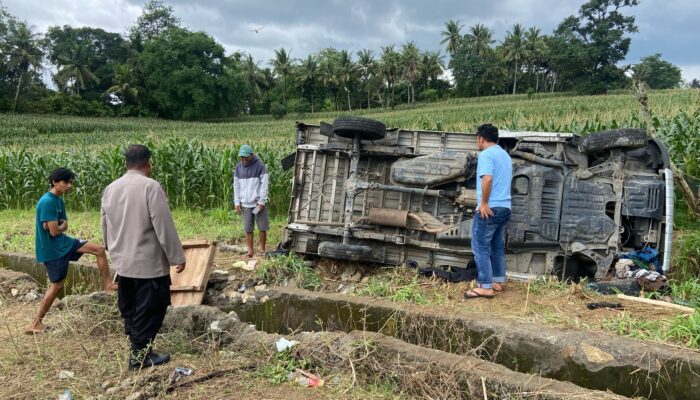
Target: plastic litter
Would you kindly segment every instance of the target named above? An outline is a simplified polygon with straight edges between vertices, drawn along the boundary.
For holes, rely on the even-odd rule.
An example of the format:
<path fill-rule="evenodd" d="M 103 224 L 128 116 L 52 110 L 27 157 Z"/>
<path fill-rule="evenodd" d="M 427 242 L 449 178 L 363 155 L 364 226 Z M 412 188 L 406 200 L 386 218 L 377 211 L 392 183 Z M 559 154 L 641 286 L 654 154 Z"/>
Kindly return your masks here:
<path fill-rule="evenodd" d="M 175 383 L 180 380 L 183 376 L 190 376 L 193 374 L 193 370 L 190 368 L 180 367 L 176 367 L 173 371 L 169 376 L 169 384 L 171 385 Z"/>
<path fill-rule="evenodd" d="M 254 270 L 257 263 L 257 261 L 256 260 L 252 260 L 246 261 L 241 260 L 234 263 L 233 262 L 233 267 L 236 268 L 242 269 L 248 271 L 252 271 Z"/>
<path fill-rule="evenodd" d="M 292 348 L 298 344 L 300 343 L 296 341 L 291 341 L 285 338 L 281 338 L 276 341 L 276 344 L 277 352 L 282 352 Z"/>
<path fill-rule="evenodd" d="M 59 394 L 58 400 L 73 400 L 73 396 L 72 395 L 68 389 L 65 389 L 63 393 L 60 396 Z"/>
<path fill-rule="evenodd" d="M 294 372 L 289 373 L 287 377 L 289 381 L 293 381 L 301 386 L 308 387 L 320 387 L 324 385 L 324 380 L 321 378 L 315 375 L 297 368 Z"/>

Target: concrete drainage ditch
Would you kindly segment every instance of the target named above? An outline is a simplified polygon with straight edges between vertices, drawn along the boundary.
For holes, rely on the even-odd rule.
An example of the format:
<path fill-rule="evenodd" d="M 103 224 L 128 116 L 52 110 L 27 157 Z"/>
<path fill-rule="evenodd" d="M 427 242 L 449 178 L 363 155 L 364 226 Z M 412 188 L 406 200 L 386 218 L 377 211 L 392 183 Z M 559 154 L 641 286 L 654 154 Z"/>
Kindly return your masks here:
<path fill-rule="evenodd" d="M 293 337 L 313 349 L 315 343 L 329 343 L 371 339 L 382 351 L 386 360 L 401 360 L 400 364 L 390 366 L 398 372 L 409 374 L 406 379 L 435 379 L 449 375 L 454 382 L 456 393 L 462 393 L 456 382 L 461 382 L 475 396 L 480 389 L 488 388 L 490 393 L 530 393 L 523 398 L 583 398 L 610 399 L 622 396 L 641 396 L 651 399 L 694 399 L 700 390 L 700 353 L 686 349 L 638 341 L 596 332 L 565 331 L 483 315 L 463 314 L 449 315 L 424 308 L 409 307 L 386 301 L 284 288 L 256 290 L 252 298 L 244 304 L 240 296 L 233 302 L 219 290 L 221 285 L 214 284 L 205 300 L 218 308 L 202 306 L 169 311 L 171 324 L 165 329 L 172 329 L 188 320 L 179 313 L 194 312 L 187 330 L 211 330 L 215 324 L 217 332 L 227 335 L 231 346 L 260 343 L 272 348 L 278 335 L 301 331 Z M 28 273 L 41 280 L 43 269 L 26 256 L 0 254 L 0 267 Z M 77 265 L 71 277 L 74 287 L 98 289 L 99 275 L 93 266 Z M 429 365 L 432 372 L 424 370 Z M 230 311 L 237 315 L 226 315 Z"/>
<path fill-rule="evenodd" d="M 488 316 L 467 314 L 445 315 L 439 312 L 417 311 L 413 308 L 386 301 L 284 288 L 275 288 L 255 292 L 256 297 L 269 297 L 264 303 L 255 301 L 217 304 L 224 311 L 235 311 L 241 321 L 248 322 L 267 332 L 286 333 L 293 331 L 359 331 L 377 332 L 423 348 L 430 348 L 453 354 L 471 356 L 496 363 L 515 371 L 573 383 L 584 388 L 609 391 L 624 396 L 641 396 L 651 399 L 695 399 L 700 390 L 700 353 L 671 346 L 647 343 L 597 332 L 567 331 Z"/>

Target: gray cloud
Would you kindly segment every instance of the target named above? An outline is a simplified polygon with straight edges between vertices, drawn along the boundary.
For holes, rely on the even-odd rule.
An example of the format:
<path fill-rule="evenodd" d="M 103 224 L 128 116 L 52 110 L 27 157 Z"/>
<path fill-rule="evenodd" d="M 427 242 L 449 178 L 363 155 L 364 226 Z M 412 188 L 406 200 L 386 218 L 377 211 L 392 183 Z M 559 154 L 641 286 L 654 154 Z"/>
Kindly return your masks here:
<path fill-rule="evenodd" d="M 363 48 L 378 49 L 391 43 L 398 46 L 413 40 L 421 49 L 442 49 L 440 32 L 448 19 L 459 20 L 467 27 L 480 22 L 492 29 L 497 40 L 501 40 L 515 23 L 539 27 L 543 33 L 550 33 L 564 17 L 576 13 L 584 0 L 434 0 L 430 1 L 416 0 L 297 0 L 279 1 L 247 0 L 171 0 L 165 2 L 173 6 L 175 13 L 189 29 L 205 31 L 215 37 L 229 52 L 242 51 L 249 53 L 264 66 L 278 48 L 291 49 L 293 58 L 301 58 L 324 47 L 344 48 L 354 52 Z M 635 15 L 639 33 L 633 34 L 632 44 L 626 63 L 636 63 L 642 57 L 659 52 L 667 60 L 682 68 L 686 79 L 697 77 L 700 70 L 700 56 L 696 42 L 700 29 L 694 20 L 700 13 L 700 2 L 693 0 L 668 0 L 664 2 L 642 0 L 640 5 L 623 12 Z M 122 33 L 133 23 L 141 12 L 142 0 L 84 0 L 80 2 L 65 0 L 1 0 L 11 13 L 44 30 L 51 25 L 93 26 Z"/>

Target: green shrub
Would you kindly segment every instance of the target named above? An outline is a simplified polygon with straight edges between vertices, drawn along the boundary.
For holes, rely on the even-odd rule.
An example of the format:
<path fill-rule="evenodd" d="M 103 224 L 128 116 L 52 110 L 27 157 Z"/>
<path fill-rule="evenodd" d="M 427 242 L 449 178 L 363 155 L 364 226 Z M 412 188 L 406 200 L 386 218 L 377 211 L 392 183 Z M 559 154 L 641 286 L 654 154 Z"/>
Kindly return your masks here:
<path fill-rule="evenodd" d="M 282 119 L 287 113 L 287 107 L 277 102 L 273 102 L 270 109 L 270 112 L 275 119 Z"/>

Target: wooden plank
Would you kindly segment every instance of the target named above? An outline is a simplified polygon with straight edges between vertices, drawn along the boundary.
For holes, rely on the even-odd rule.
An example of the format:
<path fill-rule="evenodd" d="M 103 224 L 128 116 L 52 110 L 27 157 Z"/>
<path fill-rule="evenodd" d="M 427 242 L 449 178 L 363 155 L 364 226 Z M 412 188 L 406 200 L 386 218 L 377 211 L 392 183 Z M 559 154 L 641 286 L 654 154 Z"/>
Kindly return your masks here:
<path fill-rule="evenodd" d="M 176 272 L 175 268 L 171 268 L 171 304 L 176 307 L 186 305 L 197 305 L 202 303 L 211 270 L 216 248 L 216 243 L 198 240 L 182 243 L 186 258 L 186 267 L 184 271 L 180 273 Z"/>
<path fill-rule="evenodd" d="M 176 292 L 195 291 L 201 291 L 201 287 L 192 285 L 193 286 L 176 286 L 178 287 L 171 286 L 170 289 L 171 292 Z"/>
<path fill-rule="evenodd" d="M 694 313 L 695 309 L 693 308 L 671 303 L 663 301 L 656 300 L 638 297 L 629 296 L 622 294 L 618 294 L 617 297 L 619 299 L 631 301 L 638 302 L 646 304 L 670 308 L 682 311 L 688 313 Z"/>

